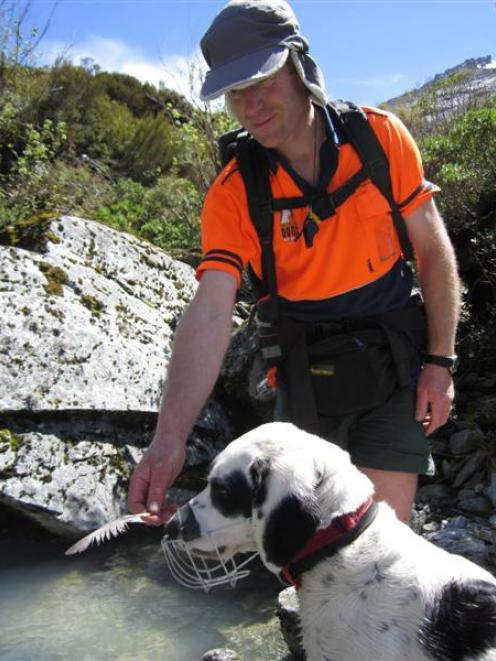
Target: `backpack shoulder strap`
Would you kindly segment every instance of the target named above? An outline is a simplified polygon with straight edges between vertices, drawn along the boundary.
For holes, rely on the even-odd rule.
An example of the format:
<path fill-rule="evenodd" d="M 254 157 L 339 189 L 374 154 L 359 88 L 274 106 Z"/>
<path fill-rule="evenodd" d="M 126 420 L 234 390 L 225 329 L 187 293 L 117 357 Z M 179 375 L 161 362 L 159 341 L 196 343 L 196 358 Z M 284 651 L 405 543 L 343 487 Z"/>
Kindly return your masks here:
<path fill-rule="evenodd" d="M 356 151 L 372 182 L 380 191 L 390 205 L 394 226 L 400 241 L 402 250 L 407 260 L 413 260 L 413 251 L 403 216 L 394 198 L 390 173 L 389 162 L 380 142 L 370 124 L 364 111 L 353 103 L 339 100 L 330 104 L 330 109 L 338 119 L 346 136 Z"/>
<path fill-rule="evenodd" d="M 236 151 L 237 163 L 245 186 L 250 216 L 258 235 L 261 246 L 262 279 L 267 285 L 268 291 L 267 312 L 273 322 L 278 319 L 278 308 L 277 285 L 275 258 L 273 250 L 273 219 L 272 196 L 269 173 L 269 164 L 266 152 L 258 142 L 247 135 L 238 141 Z"/>
<path fill-rule="evenodd" d="M 248 138 L 248 133 L 243 128 L 239 128 L 227 132 L 221 135 L 217 140 L 221 164 L 223 168 L 236 156 L 238 143 Z"/>

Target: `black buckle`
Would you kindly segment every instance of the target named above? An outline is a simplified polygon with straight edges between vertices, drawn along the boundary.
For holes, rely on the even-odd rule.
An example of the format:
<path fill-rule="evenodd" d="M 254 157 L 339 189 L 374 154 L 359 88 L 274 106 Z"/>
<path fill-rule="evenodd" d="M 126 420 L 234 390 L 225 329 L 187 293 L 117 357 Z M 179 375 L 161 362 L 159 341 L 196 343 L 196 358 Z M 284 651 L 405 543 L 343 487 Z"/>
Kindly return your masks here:
<path fill-rule="evenodd" d="M 324 191 L 313 200 L 311 206 L 313 213 L 315 213 L 321 221 L 323 221 L 336 214 L 336 207 L 333 196 Z"/>

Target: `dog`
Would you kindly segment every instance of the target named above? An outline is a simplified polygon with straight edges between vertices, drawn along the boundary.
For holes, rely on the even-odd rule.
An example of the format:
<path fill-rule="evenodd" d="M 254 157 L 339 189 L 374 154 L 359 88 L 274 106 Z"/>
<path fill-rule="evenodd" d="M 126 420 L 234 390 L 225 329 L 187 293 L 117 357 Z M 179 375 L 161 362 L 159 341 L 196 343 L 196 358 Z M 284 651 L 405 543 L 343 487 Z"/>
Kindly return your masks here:
<path fill-rule="evenodd" d="M 372 503 L 373 486 L 370 480 L 351 463 L 348 453 L 333 444 L 301 430 L 289 423 L 269 423 L 252 430 L 228 445 L 213 462 L 205 489 L 178 510 L 165 527 L 166 539 L 182 539 L 194 557 L 211 558 L 215 552 L 225 563 L 239 553 L 257 552 L 266 568 L 297 586 L 302 632 L 302 641 L 308 661 L 459 661 L 496 659 L 496 579 L 488 572 L 464 558 L 444 551 L 421 537 L 400 521 L 386 502 Z"/>

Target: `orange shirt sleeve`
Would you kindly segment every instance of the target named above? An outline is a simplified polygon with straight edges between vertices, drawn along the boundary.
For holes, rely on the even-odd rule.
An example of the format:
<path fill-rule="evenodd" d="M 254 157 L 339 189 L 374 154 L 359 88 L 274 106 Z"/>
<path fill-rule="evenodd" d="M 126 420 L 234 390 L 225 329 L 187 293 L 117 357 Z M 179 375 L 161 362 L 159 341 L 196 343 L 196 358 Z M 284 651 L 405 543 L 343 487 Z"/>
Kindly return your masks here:
<path fill-rule="evenodd" d="M 245 188 L 235 162 L 231 161 L 216 179 L 207 194 L 204 204 L 201 219 L 203 257 L 196 271 L 196 276 L 199 280 L 204 270 L 220 270 L 233 275 L 236 279 L 239 287 L 241 279 L 241 273 L 249 261 L 253 261 L 260 251 L 259 244 L 255 229 L 248 215 L 246 193 Z"/>
<path fill-rule="evenodd" d="M 391 113 L 373 109 L 366 109 L 368 117 L 388 157 L 394 197 L 404 217 L 410 214 L 440 190 L 437 186 L 425 180 L 423 167 L 420 152 L 415 141 L 401 120 Z"/>

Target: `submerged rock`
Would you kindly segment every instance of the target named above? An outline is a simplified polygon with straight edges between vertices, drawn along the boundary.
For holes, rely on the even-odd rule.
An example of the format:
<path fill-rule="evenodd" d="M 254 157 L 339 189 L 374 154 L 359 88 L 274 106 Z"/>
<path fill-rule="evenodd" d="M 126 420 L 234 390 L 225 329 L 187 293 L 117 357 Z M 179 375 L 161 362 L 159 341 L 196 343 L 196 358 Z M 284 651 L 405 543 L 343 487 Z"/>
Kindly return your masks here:
<path fill-rule="evenodd" d="M 241 659 L 237 653 L 232 650 L 225 648 L 218 648 L 216 649 L 210 650 L 202 656 L 202 661 L 241 661 Z"/>

